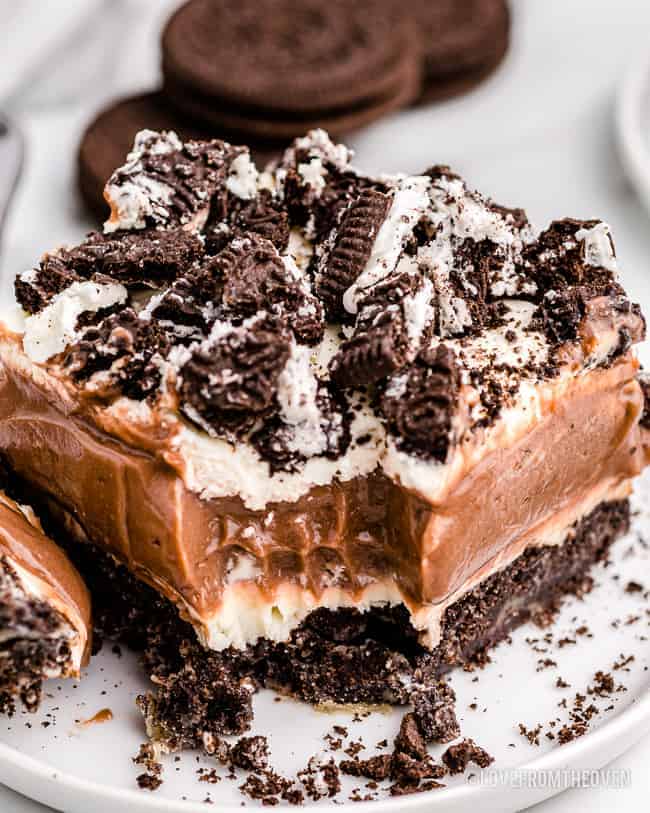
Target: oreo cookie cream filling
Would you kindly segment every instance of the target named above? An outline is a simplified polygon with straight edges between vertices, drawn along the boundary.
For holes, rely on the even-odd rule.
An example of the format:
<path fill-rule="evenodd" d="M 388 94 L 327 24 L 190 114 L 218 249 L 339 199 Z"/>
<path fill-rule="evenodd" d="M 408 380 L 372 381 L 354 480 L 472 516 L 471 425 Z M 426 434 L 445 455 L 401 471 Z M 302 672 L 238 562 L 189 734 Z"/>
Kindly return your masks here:
<path fill-rule="evenodd" d="M 78 246 L 57 248 L 15 281 L 19 312 L 4 324 L 0 345 L 0 447 L 11 468 L 49 505 L 75 539 L 96 545 L 178 606 L 207 648 L 242 650 L 258 641 L 285 642 L 314 611 L 398 607 L 429 652 L 440 644 L 446 610 L 534 549 L 563 545 L 602 506 L 622 504 L 650 457 L 650 437 L 634 345 L 645 336 L 645 321 L 620 284 L 610 229 L 600 221 L 557 220 L 538 232 L 520 209 L 508 209 L 474 192 L 446 166 L 434 166 L 415 176 L 367 176 L 354 169 L 349 151 L 318 130 L 296 141 L 276 164 L 258 169 L 246 149 L 218 141 L 182 143 L 174 133 L 143 132 L 104 190 L 112 211 L 103 233 L 92 233 Z"/>

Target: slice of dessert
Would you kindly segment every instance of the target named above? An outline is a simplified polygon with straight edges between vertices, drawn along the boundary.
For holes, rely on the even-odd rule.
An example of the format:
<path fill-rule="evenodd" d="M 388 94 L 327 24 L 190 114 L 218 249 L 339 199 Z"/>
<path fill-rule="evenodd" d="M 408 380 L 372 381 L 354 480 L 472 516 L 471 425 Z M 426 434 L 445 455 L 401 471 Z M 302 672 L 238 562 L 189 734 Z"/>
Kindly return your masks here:
<path fill-rule="evenodd" d="M 121 583 L 119 610 L 128 616 L 130 599 L 152 647 L 147 656 L 174 720 L 195 721 L 181 739 L 201 741 L 216 676 L 282 687 L 312 701 L 407 700 L 448 667 L 471 659 L 567 590 L 582 589 L 588 568 L 627 526 L 632 481 L 650 461 L 650 436 L 633 344 L 644 338 L 645 322 L 620 285 L 610 230 L 600 221 L 557 220 L 539 234 L 521 211 L 504 208 L 472 192 L 446 167 L 434 167 L 421 175 L 368 177 L 352 169 L 349 151 L 318 130 L 295 142 L 278 165 L 260 174 L 245 149 L 217 141 L 181 143 L 174 134 L 144 131 L 105 189 L 111 213 L 103 234 L 92 234 L 80 245 L 56 250 L 15 281 L 22 312 L 0 339 L 0 449 L 51 520 L 71 537 L 107 552 L 100 581 L 112 567 Z M 176 605 L 182 618 L 177 631 L 154 610 L 159 595 Z M 251 691 L 234 687 L 228 702 L 244 703 Z M 225 728 L 240 729 L 248 717 L 235 714 Z M 140 588 L 127 572 L 154 589 Z"/>
<path fill-rule="evenodd" d="M 90 650 L 90 598 L 81 577 L 63 553 L 45 534 L 33 510 L 10 499 L 4 491 L 0 491 L 0 711 L 14 713 L 17 698 L 28 711 L 35 711 L 40 702 L 42 682 L 48 678 L 78 677 L 82 666 L 87 662 Z"/>

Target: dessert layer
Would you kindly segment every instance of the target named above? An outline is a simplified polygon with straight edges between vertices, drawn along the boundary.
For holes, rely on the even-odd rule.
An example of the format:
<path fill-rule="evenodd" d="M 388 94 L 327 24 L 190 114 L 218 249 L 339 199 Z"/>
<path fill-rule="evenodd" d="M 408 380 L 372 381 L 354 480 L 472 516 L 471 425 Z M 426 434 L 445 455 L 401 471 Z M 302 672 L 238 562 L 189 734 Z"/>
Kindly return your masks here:
<path fill-rule="evenodd" d="M 251 695 L 257 686 L 271 686 L 312 703 L 415 703 L 416 711 L 426 711 L 426 696 L 437 689 L 437 676 L 453 667 L 484 661 L 486 651 L 531 617 L 547 617 L 564 594 L 584 595 L 590 588 L 589 567 L 606 558 L 610 545 L 629 529 L 629 507 L 627 501 L 600 505 L 570 531 L 562 545 L 532 548 L 449 607 L 443 616 L 441 642 L 432 652 L 421 647 L 404 608 L 376 608 L 370 612 L 317 610 L 281 645 L 265 639 L 241 652 L 232 649 L 219 653 L 206 651 L 195 639 L 192 627 L 179 619 L 173 606 L 93 546 L 73 546 L 70 552 L 94 594 L 99 637 L 115 638 L 143 651 L 143 666 L 157 687 L 141 702 L 151 733 L 169 747 L 207 747 L 222 735 L 244 732 L 252 717 Z M 220 704 L 211 703 L 215 686 L 221 688 Z"/>
<path fill-rule="evenodd" d="M 424 643 L 432 648 L 438 642 L 440 618 L 447 606 L 481 580 L 507 565 L 528 547 L 561 543 L 570 527 L 602 501 L 626 498 L 634 478 L 650 458 L 650 441 L 639 423 L 644 407 L 643 392 L 636 378 L 638 363 L 629 353 L 609 367 L 539 386 L 527 430 L 499 448 L 484 447 L 483 458 L 470 448 L 439 485 L 435 501 L 427 501 L 390 481 L 381 472 L 316 488 L 295 502 L 274 503 L 264 511 L 252 511 L 238 498 L 202 499 L 187 488 L 173 464 L 173 441 L 162 426 L 138 447 L 112 436 L 98 426 L 91 406 L 73 398 L 57 379 L 30 364 L 15 336 L 6 335 L 0 345 L 3 373 L 0 383 L 0 446 L 16 473 L 49 496 L 68 518 L 68 532 L 101 546 L 178 604 L 209 647 L 244 646 L 262 637 L 282 642 L 315 607 L 356 607 L 363 610 L 377 605 L 405 603 Z"/>
<path fill-rule="evenodd" d="M 46 678 L 79 676 L 81 667 L 87 662 L 90 652 L 90 597 L 81 577 L 61 549 L 45 535 L 32 509 L 15 502 L 0 491 L 0 710 L 13 711 L 15 698 L 19 697 L 28 710 L 35 710 L 39 703 L 42 680 Z"/>
<path fill-rule="evenodd" d="M 91 606 L 89 593 L 82 579 L 63 551 L 45 535 L 38 519 L 30 507 L 18 504 L 0 490 L 0 556 L 5 564 L 12 572 L 22 592 L 30 599 L 49 606 L 60 615 L 69 629 L 64 633 L 70 643 L 72 668 L 71 674 L 79 674 L 80 666 L 85 664 L 89 658 L 91 641 L 90 630 Z M 0 637 L 4 638 L 13 634 L 11 630 L 0 630 Z"/>

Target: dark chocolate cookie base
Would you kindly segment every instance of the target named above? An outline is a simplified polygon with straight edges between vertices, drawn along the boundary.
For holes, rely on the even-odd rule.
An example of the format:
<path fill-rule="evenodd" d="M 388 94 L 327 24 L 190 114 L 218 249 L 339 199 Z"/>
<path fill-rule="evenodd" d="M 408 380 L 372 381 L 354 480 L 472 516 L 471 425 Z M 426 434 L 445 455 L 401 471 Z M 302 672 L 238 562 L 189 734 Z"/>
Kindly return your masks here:
<path fill-rule="evenodd" d="M 63 631 L 68 625 L 59 613 L 45 602 L 33 599 L 23 593 L 15 574 L 10 565 L 0 556 L 0 627 L 7 635 L 0 644 L 0 713 L 14 714 L 17 700 L 29 711 L 34 712 L 40 704 L 43 678 L 51 675 L 69 673 L 71 650 Z"/>
<path fill-rule="evenodd" d="M 457 666 L 486 662 L 488 650 L 507 637 L 514 628 L 533 618 L 548 620 L 564 595 L 586 593 L 592 587 L 588 568 L 605 558 L 611 543 L 629 528 L 629 504 L 625 501 L 602 504 L 578 525 L 562 546 L 532 549 L 448 608 L 443 618 L 441 642 L 431 653 L 420 646 L 404 607 L 379 609 L 363 614 L 353 610 L 318 610 L 311 614 L 284 645 L 263 640 L 243 651 L 209 652 L 198 642 L 191 626 L 179 618 L 174 607 L 109 557 L 89 546 L 78 545 L 69 552 L 88 584 L 94 599 L 96 636 L 117 640 L 140 652 L 145 670 L 157 685 L 157 690 L 139 699 L 149 733 L 172 748 L 207 747 L 222 735 L 244 733 L 252 718 L 252 695 L 263 685 L 312 703 L 384 703 L 405 704 L 414 701 L 410 684 L 434 688 L 440 675 Z"/>

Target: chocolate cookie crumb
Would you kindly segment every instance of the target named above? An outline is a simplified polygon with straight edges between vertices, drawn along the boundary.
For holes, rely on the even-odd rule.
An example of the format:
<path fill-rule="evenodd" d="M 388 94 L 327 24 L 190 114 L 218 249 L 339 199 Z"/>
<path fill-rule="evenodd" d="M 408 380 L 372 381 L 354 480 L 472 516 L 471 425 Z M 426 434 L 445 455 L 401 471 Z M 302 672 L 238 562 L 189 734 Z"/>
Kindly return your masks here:
<path fill-rule="evenodd" d="M 427 758 L 427 750 L 426 745 L 418 724 L 418 719 L 414 713 L 408 713 L 403 718 L 400 726 L 400 730 L 395 742 L 395 752 L 406 754 L 417 760 L 421 760 Z"/>
<path fill-rule="evenodd" d="M 410 699 L 414 706 L 414 714 L 417 720 L 419 728 L 427 742 L 447 743 L 457 738 L 460 734 L 460 727 L 456 717 L 455 708 L 456 695 L 452 688 L 443 680 L 438 680 L 435 685 L 412 693 Z"/>
<path fill-rule="evenodd" d="M 341 786 L 339 769 L 333 758 L 327 761 L 321 760 L 317 757 L 312 757 L 304 770 L 298 773 L 298 778 L 303 785 L 309 798 L 315 801 L 327 797 L 332 798 L 339 793 Z"/>
<path fill-rule="evenodd" d="M 163 780 L 158 776 L 147 773 L 139 774 L 136 780 L 139 788 L 151 791 L 155 791 L 163 784 Z"/>
<path fill-rule="evenodd" d="M 385 754 L 372 757 L 365 760 L 345 760 L 340 763 L 340 770 L 347 775 L 357 777 L 361 777 L 376 781 L 381 781 L 386 779 L 391 775 L 393 759 L 392 755 Z"/>
<path fill-rule="evenodd" d="M 230 760 L 234 766 L 250 771 L 259 771 L 268 767 L 269 753 L 268 739 L 263 736 L 254 736 L 252 737 L 242 737 L 230 750 Z"/>
<path fill-rule="evenodd" d="M 488 767 L 495 759 L 480 747 L 471 739 L 465 739 L 460 743 L 449 747 L 444 753 L 442 757 L 443 762 L 447 767 L 451 774 L 463 773 L 466 769 L 468 764 L 472 762 L 483 768 Z"/>

